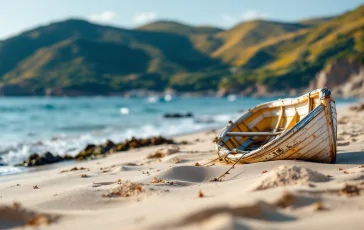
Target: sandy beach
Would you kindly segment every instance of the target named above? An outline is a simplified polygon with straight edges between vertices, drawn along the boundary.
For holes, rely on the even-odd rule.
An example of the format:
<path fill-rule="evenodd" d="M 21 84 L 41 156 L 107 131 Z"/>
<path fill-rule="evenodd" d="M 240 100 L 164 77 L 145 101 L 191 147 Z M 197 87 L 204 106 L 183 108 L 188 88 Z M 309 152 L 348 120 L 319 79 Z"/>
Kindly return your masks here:
<path fill-rule="evenodd" d="M 340 108 L 338 116 L 338 155 L 336 164 L 326 164 L 298 161 L 276 161 L 242 165 L 238 165 L 219 181 L 212 181 L 231 167 L 223 163 L 205 164 L 217 157 L 212 142 L 216 132 L 208 131 L 174 138 L 176 144 L 186 140 L 187 144 L 154 146 L 117 153 L 102 159 L 38 167 L 38 170 L 27 173 L 0 177 L 0 229 L 19 228 L 60 229 L 294 229 L 363 229 L 364 221 L 364 112 L 352 111 L 346 108 Z"/>

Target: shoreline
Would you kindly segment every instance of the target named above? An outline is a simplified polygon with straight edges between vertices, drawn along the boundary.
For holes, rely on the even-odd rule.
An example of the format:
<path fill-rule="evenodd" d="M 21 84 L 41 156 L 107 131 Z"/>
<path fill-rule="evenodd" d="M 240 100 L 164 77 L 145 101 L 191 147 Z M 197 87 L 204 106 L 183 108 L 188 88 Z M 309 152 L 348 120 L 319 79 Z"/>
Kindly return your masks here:
<path fill-rule="evenodd" d="M 3 176 L 7 176 L 12 175 L 26 173 L 34 171 L 43 170 L 43 168 L 53 167 L 57 167 L 58 164 L 76 164 L 78 160 L 65 160 L 67 161 L 58 162 L 54 164 L 48 164 L 40 166 L 32 167 L 22 167 L 23 170 L 19 172 L 4 174 L 0 175 L 0 179 Z M 186 131 L 178 134 L 162 136 L 169 139 L 182 138 L 185 136 L 187 136 L 195 134 L 201 134 L 205 132 L 210 132 L 214 130 L 219 131 L 217 130 L 221 130 L 224 126 L 219 126 L 221 125 L 216 124 L 216 127 L 207 127 L 200 129 L 202 130 L 194 131 Z M 355 102 L 351 102 L 351 103 L 340 104 L 336 107 L 341 111 L 345 111 L 349 110 L 349 107 L 356 104 Z M 22 166 L 9 165 L 5 165 L 5 167 L 20 167 Z M 154 136 L 150 136 L 146 138 L 150 138 Z M 96 144 L 94 143 L 87 143 L 90 144 Z M 15 164 L 18 164 L 22 162 L 19 162 Z"/>
<path fill-rule="evenodd" d="M 89 160 L 84 160 L 80 161 L 76 160 L 66 160 L 58 162 L 52 164 L 48 164 L 37 166 L 27 167 L 27 166 L 5 165 L 0 167 L 15 167 L 23 170 L 18 172 L 6 174 L 0 174 L 0 182 L 2 178 L 3 177 L 20 174 L 27 173 L 31 173 L 35 171 L 41 171 L 49 169 L 55 167 L 53 168 L 58 168 L 65 164 L 73 165 L 78 163 L 80 162 L 91 161 Z M 221 130 L 217 127 L 207 127 L 197 131 L 187 131 L 183 133 L 172 135 L 166 135 L 165 138 L 175 140 L 173 139 L 178 139 L 192 135 L 199 135 L 206 132 L 212 132 L 216 130 Z M 126 151 L 121 151 L 119 152 L 115 152 L 111 154 L 119 154 L 124 152 Z M 152 146 L 148 146 L 144 147 L 140 147 L 143 148 L 154 147 Z M 110 154 L 109 154 L 104 157 L 106 157 L 110 156 Z M 149 137 L 146 138 L 153 138 L 153 136 Z M 163 146 L 161 145 L 153 145 L 156 146 Z M 18 164 L 22 162 L 17 163 Z M 93 143 L 88 143 L 91 144 Z M 131 150 L 126 150 L 129 151 Z"/>

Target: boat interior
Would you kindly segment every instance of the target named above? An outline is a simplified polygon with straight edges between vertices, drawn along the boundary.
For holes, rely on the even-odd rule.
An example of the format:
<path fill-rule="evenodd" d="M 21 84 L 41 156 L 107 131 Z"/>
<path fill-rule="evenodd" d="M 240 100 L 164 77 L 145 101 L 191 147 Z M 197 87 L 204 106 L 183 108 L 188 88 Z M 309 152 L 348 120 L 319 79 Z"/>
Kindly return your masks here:
<path fill-rule="evenodd" d="M 241 151 L 252 151 L 273 140 L 282 133 L 287 131 L 295 125 L 311 112 L 314 108 L 318 107 L 321 103 L 319 92 L 315 92 L 315 93 L 297 98 L 280 100 L 259 105 L 237 119 L 227 132 L 223 138 L 223 145 L 230 150 L 237 149 Z"/>

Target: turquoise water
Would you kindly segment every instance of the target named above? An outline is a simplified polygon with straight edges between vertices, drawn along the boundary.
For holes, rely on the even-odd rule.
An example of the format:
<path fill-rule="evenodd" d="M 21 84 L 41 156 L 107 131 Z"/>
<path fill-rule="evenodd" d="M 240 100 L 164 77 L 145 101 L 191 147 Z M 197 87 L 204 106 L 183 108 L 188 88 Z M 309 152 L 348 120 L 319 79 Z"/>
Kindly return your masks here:
<path fill-rule="evenodd" d="M 42 153 L 46 151 L 61 155 L 67 154 L 74 155 L 90 143 L 99 144 L 108 139 L 117 142 L 122 141 L 133 136 L 138 137 L 147 137 L 157 135 L 171 136 L 194 132 L 210 128 L 222 128 L 228 121 L 236 118 L 242 111 L 255 106 L 260 103 L 272 100 L 277 98 L 251 98 L 245 97 L 213 98 L 173 98 L 169 101 L 160 100 L 156 98 L 142 98 L 100 97 L 58 98 L 46 97 L 12 98 L 2 97 L 0 101 L 0 151 L 1 163 L 8 166 L 0 166 L 0 175 L 18 172 L 22 169 L 11 166 L 24 161 L 31 153 Z M 174 119 L 163 118 L 164 113 L 187 113 L 191 112 L 194 116 L 190 118 Z M 339 106 L 354 102 L 356 100 L 337 100 Z"/>

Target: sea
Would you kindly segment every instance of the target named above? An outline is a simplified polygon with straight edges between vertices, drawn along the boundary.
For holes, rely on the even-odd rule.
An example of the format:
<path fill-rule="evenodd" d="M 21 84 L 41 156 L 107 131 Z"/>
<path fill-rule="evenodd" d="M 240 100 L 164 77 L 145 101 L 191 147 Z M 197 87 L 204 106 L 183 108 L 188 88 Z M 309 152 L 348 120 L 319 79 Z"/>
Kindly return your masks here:
<path fill-rule="evenodd" d="M 223 98 L 207 97 L 191 98 L 180 98 L 167 95 L 168 97 L 127 98 L 119 97 L 0 97 L 0 176 L 23 172 L 28 169 L 21 167 L 15 167 L 14 164 L 20 163 L 26 159 L 33 153 L 41 154 L 47 151 L 60 155 L 75 155 L 88 144 L 100 144 L 108 140 L 120 142 L 132 137 L 143 138 L 159 135 L 169 137 L 196 132 L 209 129 L 222 129 L 228 121 L 236 118 L 245 111 L 261 103 L 273 100 L 278 98 L 263 98 L 241 97 L 234 95 Z M 337 99 L 338 106 L 344 106 L 356 102 L 356 99 Z M 165 118 L 164 114 L 176 114 L 176 113 L 184 115 L 191 112 L 192 116 L 183 118 Z"/>

